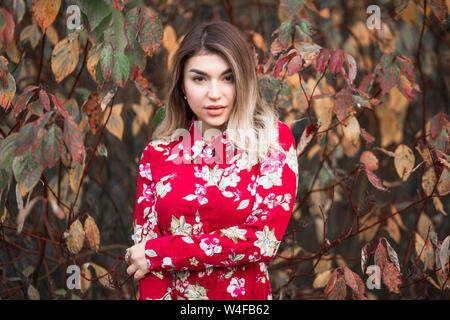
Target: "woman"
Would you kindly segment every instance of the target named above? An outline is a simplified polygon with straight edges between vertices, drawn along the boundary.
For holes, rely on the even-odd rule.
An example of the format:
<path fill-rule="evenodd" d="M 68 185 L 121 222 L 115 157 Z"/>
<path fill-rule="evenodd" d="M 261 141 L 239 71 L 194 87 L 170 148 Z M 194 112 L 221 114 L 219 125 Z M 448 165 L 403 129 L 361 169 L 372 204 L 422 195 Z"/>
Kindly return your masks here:
<path fill-rule="evenodd" d="M 170 77 L 165 117 L 155 131 L 151 141 L 144 150 L 140 159 L 135 214 L 135 245 L 127 250 L 128 274 L 140 281 L 140 299 L 271 299 L 271 291 L 266 262 L 274 257 L 287 226 L 294 205 L 297 187 L 298 169 L 294 139 L 288 126 L 278 120 L 277 113 L 264 103 L 259 92 L 254 54 L 238 30 L 227 22 L 208 22 L 199 25 L 186 35 L 174 57 Z"/>

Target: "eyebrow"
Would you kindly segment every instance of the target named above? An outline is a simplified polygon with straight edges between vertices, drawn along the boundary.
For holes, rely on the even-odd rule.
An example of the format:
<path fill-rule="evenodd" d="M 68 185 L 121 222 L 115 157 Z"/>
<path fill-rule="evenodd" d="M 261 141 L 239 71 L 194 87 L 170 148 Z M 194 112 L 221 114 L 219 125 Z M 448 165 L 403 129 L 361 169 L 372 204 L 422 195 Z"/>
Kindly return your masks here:
<path fill-rule="evenodd" d="M 190 69 L 189 72 L 193 72 L 201 75 L 207 76 L 207 73 L 204 72 L 200 70 L 196 69 Z M 228 69 L 221 73 L 221 75 L 224 75 L 232 72 L 232 70 L 233 69 L 229 68 Z"/>

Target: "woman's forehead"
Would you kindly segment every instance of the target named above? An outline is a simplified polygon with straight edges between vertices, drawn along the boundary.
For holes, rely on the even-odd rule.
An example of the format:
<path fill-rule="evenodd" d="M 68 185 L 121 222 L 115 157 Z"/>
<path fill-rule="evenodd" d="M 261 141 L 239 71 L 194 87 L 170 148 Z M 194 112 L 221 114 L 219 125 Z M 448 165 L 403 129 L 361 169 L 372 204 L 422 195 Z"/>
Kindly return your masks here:
<path fill-rule="evenodd" d="M 191 68 L 192 69 L 199 70 L 207 74 L 211 73 L 212 74 L 216 73 L 221 74 L 225 72 L 225 71 L 229 72 L 230 66 L 226 59 L 220 55 L 216 53 L 209 53 L 211 52 L 203 53 L 203 52 L 190 57 L 186 62 L 185 67 L 185 71 L 189 72 Z"/>

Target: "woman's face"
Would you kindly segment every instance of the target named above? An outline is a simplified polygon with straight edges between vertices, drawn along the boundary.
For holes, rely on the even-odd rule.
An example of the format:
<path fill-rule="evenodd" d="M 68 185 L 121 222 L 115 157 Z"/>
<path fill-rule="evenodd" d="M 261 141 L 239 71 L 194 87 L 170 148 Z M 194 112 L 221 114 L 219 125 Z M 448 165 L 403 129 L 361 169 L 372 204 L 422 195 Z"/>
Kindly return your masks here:
<path fill-rule="evenodd" d="M 183 91 L 187 99 L 188 104 L 195 115 L 202 123 L 202 133 L 211 128 L 217 129 L 223 131 L 225 128 L 235 102 L 235 86 L 233 73 L 227 61 L 219 55 L 214 53 L 206 53 L 193 56 L 187 60 L 184 67 L 183 80 Z"/>

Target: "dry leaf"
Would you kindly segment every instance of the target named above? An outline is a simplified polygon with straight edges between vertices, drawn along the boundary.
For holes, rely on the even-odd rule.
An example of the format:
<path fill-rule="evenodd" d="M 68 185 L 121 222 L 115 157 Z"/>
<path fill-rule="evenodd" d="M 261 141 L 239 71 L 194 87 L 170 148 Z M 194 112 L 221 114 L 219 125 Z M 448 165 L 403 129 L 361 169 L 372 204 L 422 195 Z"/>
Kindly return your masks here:
<path fill-rule="evenodd" d="M 400 231 L 397 225 L 394 221 L 392 217 L 387 220 L 387 224 L 386 228 L 391 238 L 397 243 L 399 243 L 401 238 Z"/>
<path fill-rule="evenodd" d="M 438 184 L 436 188 L 438 192 L 441 196 L 445 196 L 449 194 L 450 190 L 450 170 L 446 168 L 444 168 L 439 179 L 439 180 Z"/>
<path fill-rule="evenodd" d="M 299 142 L 296 149 L 297 155 L 297 157 L 300 157 L 305 151 L 306 147 L 310 145 L 311 142 L 314 135 L 313 133 L 307 133 L 307 128 L 305 128 L 303 132 Z"/>
<path fill-rule="evenodd" d="M 435 258 L 434 255 L 434 251 L 429 238 L 428 238 L 426 244 L 424 241 L 421 236 L 417 233 L 415 235 L 415 248 L 416 254 L 424 264 L 424 271 L 427 270 L 432 270 L 433 268 Z"/>
<path fill-rule="evenodd" d="M 88 241 L 89 245 L 89 247 L 93 249 L 97 252 L 99 248 L 100 244 L 100 232 L 94 220 L 91 216 L 88 216 L 85 221 L 84 224 L 84 229 L 87 241 Z"/>
<path fill-rule="evenodd" d="M 88 264 L 90 265 L 95 269 L 96 277 L 100 283 L 102 285 L 106 288 L 110 289 L 114 289 L 112 278 L 110 273 L 104 268 L 92 262 Z"/>
<path fill-rule="evenodd" d="M 428 216 L 424 213 L 422 213 L 419 218 L 417 226 L 417 231 L 422 238 L 423 239 L 431 238 L 430 237 L 431 234 L 434 230 L 435 232 L 434 227 L 432 222 Z"/>
<path fill-rule="evenodd" d="M 426 195 L 429 196 L 432 194 L 433 189 L 436 184 L 437 181 L 434 169 L 433 167 L 429 167 L 424 173 L 422 177 L 422 187 L 425 192 Z"/>
<path fill-rule="evenodd" d="M 85 232 L 81 223 L 77 218 L 71 225 L 67 234 L 67 232 L 65 233 L 66 239 L 66 243 L 69 250 L 72 254 L 76 254 L 82 249 L 84 241 L 85 236 Z"/>
<path fill-rule="evenodd" d="M 326 286 L 331 276 L 332 272 L 331 270 L 327 270 L 325 271 L 320 273 L 316 275 L 316 277 L 313 283 L 313 288 L 321 288 Z"/>
<path fill-rule="evenodd" d="M 40 300 L 40 295 L 38 291 L 34 286 L 30 284 L 28 287 L 27 292 L 28 296 L 30 299 L 31 300 Z"/>
<path fill-rule="evenodd" d="M 400 144 L 396 149 L 394 156 L 394 162 L 395 168 L 398 174 L 403 181 L 407 180 L 414 166 L 415 160 L 414 154 L 410 148 L 404 144 Z"/>
<path fill-rule="evenodd" d="M 359 141 L 360 132 L 360 128 L 358 120 L 354 116 L 350 116 L 347 120 L 347 125 L 343 125 L 343 130 L 345 138 L 349 140 L 353 145 L 357 145 Z"/>
<path fill-rule="evenodd" d="M 83 294 L 88 290 L 90 286 L 92 281 L 90 280 L 92 277 L 91 271 L 88 269 L 89 263 L 84 263 L 81 270 L 80 285 L 80 290 L 82 293 Z"/>
<path fill-rule="evenodd" d="M 112 108 L 112 113 L 106 125 L 106 129 L 112 134 L 117 137 L 121 142 L 122 140 L 124 129 L 124 123 L 121 114 L 123 106 L 123 104 L 115 104 Z M 105 122 L 106 120 L 106 116 L 104 121 Z"/>
<path fill-rule="evenodd" d="M 442 213 L 445 216 L 447 216 L 447 214 L 445 210 L 444 211 L 444 207 L 443 204 L 439 198 L 435 197 L 433 197 L 433 203 L 437 211 Z"/>
<path fill-rule="evenodd" d="M 20 234 L 23 228 L 24 222 L 26 218 L 37 201 L 42 199 L 43 198 L 39 196 L 34 198 L 25 206 L 25 208 L 20 209 L 17 218 L 17 234 Z"/>

